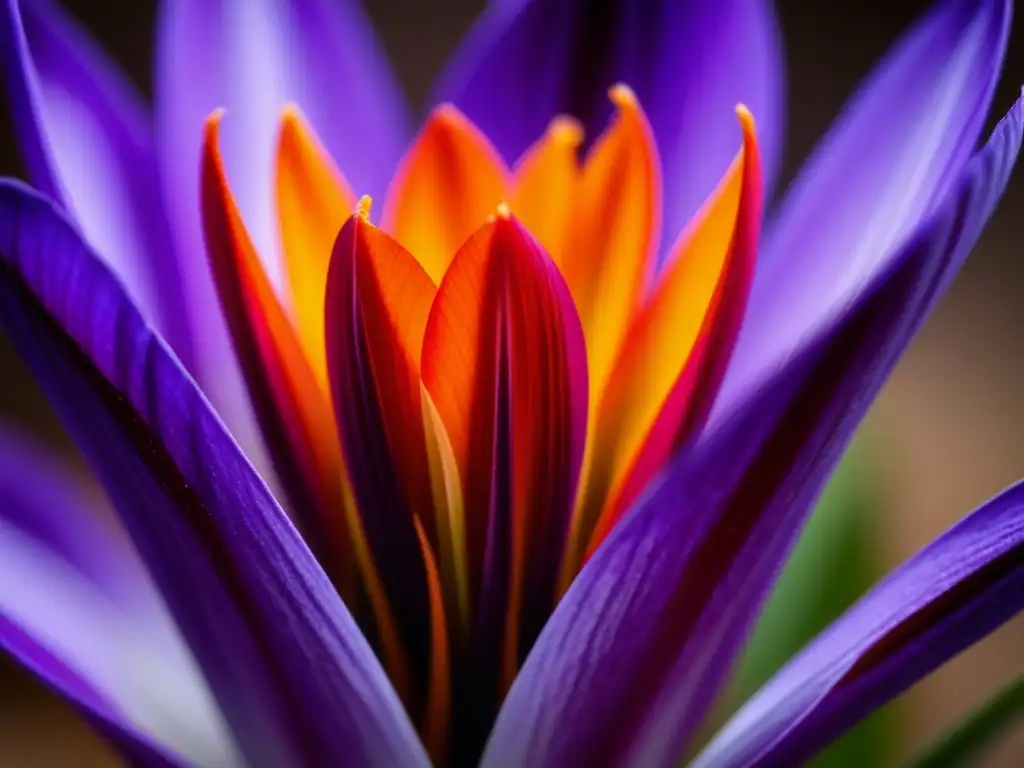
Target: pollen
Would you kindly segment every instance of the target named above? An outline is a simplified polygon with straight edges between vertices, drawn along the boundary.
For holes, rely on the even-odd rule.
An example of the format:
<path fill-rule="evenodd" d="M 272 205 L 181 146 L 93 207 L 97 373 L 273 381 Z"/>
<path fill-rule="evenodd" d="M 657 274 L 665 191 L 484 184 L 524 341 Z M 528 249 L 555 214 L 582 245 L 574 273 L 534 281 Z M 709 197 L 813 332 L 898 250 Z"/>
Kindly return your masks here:
<path fill-rule="evenodd" d="M 369 222 L 369 217 L 372 205 L 372 198 L 368 195 L 363 195 L 358 201 L 356 214 L 362 219 L 367 222 Z"/>

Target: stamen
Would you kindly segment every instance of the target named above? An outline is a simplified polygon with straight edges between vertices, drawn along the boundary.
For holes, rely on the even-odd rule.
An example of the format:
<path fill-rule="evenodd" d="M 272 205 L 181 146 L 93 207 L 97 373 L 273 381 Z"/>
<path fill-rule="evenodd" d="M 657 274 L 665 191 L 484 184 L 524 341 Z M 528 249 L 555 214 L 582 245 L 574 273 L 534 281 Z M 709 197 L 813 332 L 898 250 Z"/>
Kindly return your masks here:
<path fill-rule="evenodd" d="M 359 200 L 357 206 L 357 215 L 366 222 L 369 222 L 369 217 L 372 205 L 372 198 L 368 195 L 363 195 Z"/>

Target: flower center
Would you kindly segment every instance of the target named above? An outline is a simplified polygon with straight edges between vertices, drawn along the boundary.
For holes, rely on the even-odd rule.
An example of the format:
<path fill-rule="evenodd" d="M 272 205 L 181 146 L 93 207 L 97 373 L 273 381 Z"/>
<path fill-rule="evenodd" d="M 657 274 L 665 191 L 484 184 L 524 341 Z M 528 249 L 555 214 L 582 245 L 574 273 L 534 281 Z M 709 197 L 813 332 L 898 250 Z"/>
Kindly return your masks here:
<path fill-rule="evenodd" d="M 582 129 L 573 119 L 560 116 L 510 170 L 471 121 L 449 105 L 435 110 L 403 159 L 384 200 L 381 227 L 371 224 L 369 197 L 358 201 L 294 108 L 283 114 L 275 188 L 289 295 L 282 301 L 272 288 L 233 202 L 218 153 L 217 115 L 208 122 L 204 163 L 204 219 L 214 275 L 278 474 L 297 522 L 369 638 L 437 762 L 474 763 L 515 675 L 572 578 L 671 453 L 697 433 L 708 414 L 745 307 L 760 216 L 760 173 L 752 117 L 740 107 L 743 145 L 698 217 L 667 251 L 667 266 L 655 277 L 660 248 L 661 172 L 651 129 L 632 91 L 619 85 L 609 92 L 618 111 L 581 159 Z"/>

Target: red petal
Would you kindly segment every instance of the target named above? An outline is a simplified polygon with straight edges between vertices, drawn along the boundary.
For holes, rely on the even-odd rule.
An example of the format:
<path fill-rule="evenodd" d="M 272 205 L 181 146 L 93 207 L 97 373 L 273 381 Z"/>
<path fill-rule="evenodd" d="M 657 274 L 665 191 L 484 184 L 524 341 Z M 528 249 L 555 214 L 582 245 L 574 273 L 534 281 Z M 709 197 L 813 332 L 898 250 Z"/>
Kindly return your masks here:
<path fill-rule="evenodd" d="M 754 270 L 762 213 L 761 165 L 753 119 L 744 107 L 737 110 L 743 127 L 744 146 L 721 183 L 690 226 L 682 234 L 673 249 L 671 265 L 632 326 L 599 409 L 594 451 L 593 479 L 610 479 L 609 492 L 587 550 L 592 553 L 632 502 L 676 448 L 703 427 L 721 383 L 741 325 Z"/>
<path fill-rule="evenodd" d="M 425 680 L 429 672 L 430 608 L 424 560 L 416 530 L 416 517 L 430 536 L 434 533 L 433 500 L 422 411 L 418 360 L 426 321 L 436 288 L 415 259 L 396 242 L 368 222 L 364 210 L 347 221 L 337 238 L 327 279 L 326 306 L 327 363 L 337 423 L 367 544 L 395 616 L 397 628 L 418 679 Z"/>
<path fill-rule="evenodd" d="M 423 346 L 423 381 L 447 430 L 462 483 L 470 578 L 478 607 L 475 653 L 489 664 L 502 662 L 504 679 L 473 680 L 482 697 L 499 697 L 552 606 L 558 565 L 562 555 L 585 441 L 587 405 L 586 355 L 580 323 L 566 285 L 547 254 L 515 219 L 503 212 L 471 237 L 456 255 L 432 306 Z"/>
<path fill-rule="evenodd" d="M 294 329 L 277 298 L 246 231 L 225 176 L 219 145 L 219 112 L 207 120 L 204 141 L 202 171 L 202 215 L 208 254 L 221 302 L 267 446 L 306 538 L 327 568 L 347 600 L 352 598 L 354 569 L 347 527 L 345 472 L 329 399 L 320 387 Z"/>

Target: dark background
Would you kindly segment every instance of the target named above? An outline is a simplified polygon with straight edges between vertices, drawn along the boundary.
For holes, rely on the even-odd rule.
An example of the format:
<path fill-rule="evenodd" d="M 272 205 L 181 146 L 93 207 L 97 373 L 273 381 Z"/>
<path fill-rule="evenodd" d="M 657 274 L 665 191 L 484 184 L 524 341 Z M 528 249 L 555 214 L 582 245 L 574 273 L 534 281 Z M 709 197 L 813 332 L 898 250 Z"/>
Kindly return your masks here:
<path fill-rule="evenodd" d="M 977 503 L 1024 474 L 1024 276 L 1020 244 L 1024 229 L 1024 171 L 1018 169 L 1004 202 L 960 278 L 907 355 L 869 417 L 867 428 L 887 491 L 886 509 L 873 521 L 879 558 L 888 566 L 895 565 Z M 790 178 L 816 138 L 821 135 L 862 76 L 896 38 L 929 4 L 923 0 L 776 0 L 788 58 L 789 102 L 786 177 Z M 903 726 L 897 751 L 904 755 L 946 727 L 1024 665 L 1024 622 L 1020 618 L 921 684 L 896 703 Z M 116 765 L 95 738 L 60 704 L 7 662 L 0 658 L 0 766 Z M 483 4 L 482 0 L 365 0 L 368 11 L 414 106 L 422 104 L 433 77 Z M 130 74 L 140 89 L 148 94 L 155 2 L 137 0 L 63 0 L 67 7 Z M 53 416 L 5 340 L 0 337 L 0 419 L 13 420 L 67 447 Z M 1024 80 L 1024 24 L 1013 37 L 990 125 L 1012 105 Z M 0 175 L 21 175 L 8 115 L 0 110 Z M 1024 732 L 1019 732 L 986 761 L 991 766 L 1024 765 Z"/>

